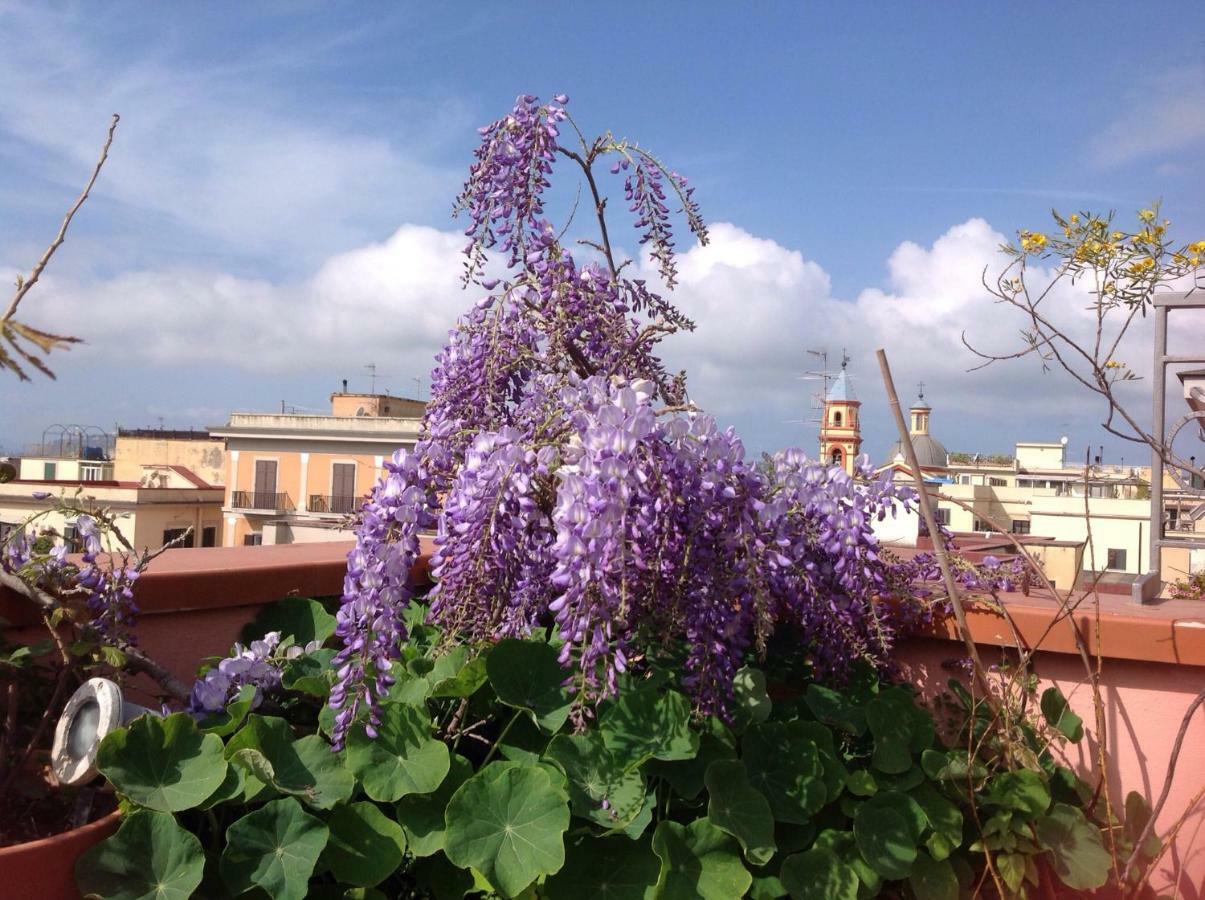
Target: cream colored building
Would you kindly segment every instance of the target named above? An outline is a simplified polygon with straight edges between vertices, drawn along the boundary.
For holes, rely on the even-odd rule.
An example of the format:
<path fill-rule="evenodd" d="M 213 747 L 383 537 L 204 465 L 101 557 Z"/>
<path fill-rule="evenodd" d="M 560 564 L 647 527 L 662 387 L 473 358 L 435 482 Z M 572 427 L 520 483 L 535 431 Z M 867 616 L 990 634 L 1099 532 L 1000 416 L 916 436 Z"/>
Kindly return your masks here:
<path fill-rule="evenodd" d="M 22 461 L 21 478 L 0 484 L 0 535 L 23 524 L 33 514 L 48 508 L 54 498 L 72 499 L 86 509 L 106 510 L 118 516 L 118 528 L 137 549 L 154 549 L 175 538 L 191 527 L 193 531 L 184 546 L 219 546 L 222 538 L 221 502 L 225 493 L 220 486 L 200 485 L 195 475 L 181 473 L 170 467 L 145 466 L 142 479 L 120 481 L 110 478 L 79 478 L 81 470 L 75 464 L 87 465 L 88 461 L 39 459 Z M 38 521 L 39 531 L 49 528 L 71 541 L 74 536 L 74 519 L 55 512 Z M 24 478 L 25 474 L 46 474 L 48 463 L 54 463 L 55 478 Z"/>
<path fill-rule="evenodd" d="M 113 462 L 113 478 L 122 481 L 140 480 L 147 465 L 165 466 L 186 469 L 206 484 L 224 486 L 226 469 L 224 440 L 213 437 L 207 431 L 148 429 L 118 429 Z"/>
<path fill-rule="evenodd" d="M 331 415 L 312 415 L 235 412 L 226 425 L 210 429 L 211 436 L 225 440 L 227 451 L 226 495 L 223 510 L 227 545 L 290 543 L 348 539 L 347 521 L 382 474 L 384 463 L 399 447 L 413 447 L 419 434 L 425 404 L 420 401 L 377 394 L 342 393 L 331 395 Z"/>

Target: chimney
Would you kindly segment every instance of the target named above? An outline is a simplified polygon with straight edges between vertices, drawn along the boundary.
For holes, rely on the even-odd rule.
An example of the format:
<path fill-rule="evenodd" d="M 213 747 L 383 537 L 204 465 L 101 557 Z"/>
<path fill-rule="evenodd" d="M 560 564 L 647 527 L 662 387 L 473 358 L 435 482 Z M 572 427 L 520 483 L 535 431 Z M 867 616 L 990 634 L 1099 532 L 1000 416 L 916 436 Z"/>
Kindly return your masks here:
<path fill-rule="evenodd" d="M 342 393 L 346 394 L 348 390 L 348 383 L 347 379 L 342 379 Z"/>

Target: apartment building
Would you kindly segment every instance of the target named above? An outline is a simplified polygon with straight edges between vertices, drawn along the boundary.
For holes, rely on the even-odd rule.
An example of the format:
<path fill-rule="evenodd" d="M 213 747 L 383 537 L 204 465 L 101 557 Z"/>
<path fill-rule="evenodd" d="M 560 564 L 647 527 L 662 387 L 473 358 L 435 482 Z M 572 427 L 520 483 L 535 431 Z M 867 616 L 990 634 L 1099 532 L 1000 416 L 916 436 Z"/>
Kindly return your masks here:
<path fill-rule="evenodd" d="M 127 454 L 123 462 L 124 479 L 117 476 L 117 461 L 90 449 L 63 456 L 45 454 L 24 457 L 12 465 L 17 477 L 0 482 L 0 538 L 24 523 L 31 515 L 46 510 L 56 498 L 70 499 L 87 510 L 105 510 L 118 516 L 118 525 L 125 537 L 138 549 L 156 548 L 187 533 L 183 546 L 219 546 L 222 539 L 221 507 L 225 493 L 221 485 L 211 484 L 184 466 L 151 463 L 140 465 Z M 75 518 L 56 512 L 39 519 L 38 530 L 51 530 L 73 544 Z"/>
<path fill-rule="evenodd" d="M 224 426 L 211 428 L 209 434 L 226 442 L 226 493 L 223 510 L 227 546 L 305 542 L 348 539 L 347 522 L 383 471 L 384 462 L 400 447 L 413 447 L 419 435 L 425 404 L 413 399 L 382 394 L 349 393 L 345 391 L 330 395 L 331 411 L 328 415 L 235 412 Z"/>

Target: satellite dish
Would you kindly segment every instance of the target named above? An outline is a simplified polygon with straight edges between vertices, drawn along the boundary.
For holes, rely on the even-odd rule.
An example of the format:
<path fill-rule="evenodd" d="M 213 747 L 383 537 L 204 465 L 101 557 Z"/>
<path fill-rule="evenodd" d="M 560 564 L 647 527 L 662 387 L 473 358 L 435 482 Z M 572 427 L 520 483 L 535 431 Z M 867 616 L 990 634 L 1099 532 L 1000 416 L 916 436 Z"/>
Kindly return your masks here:
<path fill-rule="evenodd" d="M 1065 447 L 1069 442 L 1069 437 L 1065 435 L 1060 438 L 1060 443 Z"/>

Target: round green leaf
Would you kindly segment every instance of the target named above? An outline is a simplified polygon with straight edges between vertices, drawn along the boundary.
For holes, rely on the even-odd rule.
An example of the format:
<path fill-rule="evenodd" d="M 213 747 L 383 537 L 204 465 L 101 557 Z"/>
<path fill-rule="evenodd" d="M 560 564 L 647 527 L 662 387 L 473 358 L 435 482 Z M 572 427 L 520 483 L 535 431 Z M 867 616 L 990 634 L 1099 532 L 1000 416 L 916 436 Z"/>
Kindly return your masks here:
<path fill-rule="evenodd" d="M 406 847 L 406 840 L 402 827 L 384 815 L 378 807 L 369 802 L 358 802 L 337 807 L 326 822 L 331 834 L 321 857 L 340 882 L 363 887 L 372 887 L 387 878 L 402 862 Z"/>
<path fill-rule="evenodd" d="M 1082 719 L 1072 711 L 1065 697 L 1057 686 L 1052 686 L 1042 693 L 1040 704 L 1040 708 L 1049 725 L 1058 731 L 1073 743 L 1077 743 L 1083 738 L 1084 732 Z"/>
<path fill-rule="evenodd" d="M 780 877 L 781 882 L 794 900 L 857 900 L 859 880 L 853 869 L 840 860 L 834 852 L 821 848 L 814 848 L 791 856 L 783 862 Z"/>
<path fill-rule="evenodd" d="M 564 863 L 563 833 L 568 829 L 570 815 L 567 795 L 555 786 L 548 772 L 543 767 L 513 764 L 506 766 L 487 766 L 458 789 L 449 802 L 446 814 L 445 854 L 455 865 L 474 868 L 506 896 L 513 897 L 542 875 L 556 873 Z"/>
<path fill-rule="evenodd" d="M 274 631 L 279 632 L 282 638 L 292 637 L 295 644 L 304 645 L 314 641 L 323 642 L 335 633 L 337 621 L 317 600 L 289 597 L 263 608 L 253 621 L 244 628 L 242 637 L 245 643 L 262 638 L 266 633 Z"/>
<path fill-rule="evenodd" d="M 805 825 L 826 802 L 828 792 L 825 783 L 825 775 L 819 752 L 805 730 L 799 727 L 801 723 L 787 723 L 774 721 L 752 726 L 742 738 L 742 758 L 747 768 L 751 785 L 765 796 L 776 820 Z"/>
<path fill-rule="evenodd" d="M 381 712 L 382 721 L 376 739 L 369 738 L 363 729 L 355 729 L 349 737 L 346 752 L 348 765 L 360 781 L 368 797 L 381 802 L 392 802 L 410 794 L 425 794 L 436 790 L 449 771 L 450 757 L 447 745 L 431 736 L 430 720 L 425 711 L 405 703 L 390 703 L 383 706 Z"/>
<path fill-rule="evenodd" d="M 752 876 L 742 863 L 737 844 L 731 837 L 704 818 L 696 820 L 687 827 L 672 821 L 661 821 L 654 834 L 652 847 L 661 864 L 654 896 L 660 900 L 729 900 L 743 896 L 752 884 Z"/>
<path fill-rule="evenodd" d="M 178 713 L 162 718 L 152 715 L 141 716 L 128 726 L 110 733 L 102 741 L 97 754 L 97 768 L 119 791 L 141 806 L 165 812 L 181 811 L 201 804 L 222 784 L 227 774 L 221 739 L 214 735 L 202 735 L 192 717 L 186 713 Z"/>
<path fill-rule="evenodd" d="M 859 881 L 859 897 L 876 897 L 883 878 L 869 865 L 860 853 L 853 832 L 846 830 L 830 829 L 822 830 L 815 838 L 813 848 L 829 850 L 854 871 Z"/>
<path fill-rule="evenodd" d="M 610 829 L 622 829 L 629 825 L 642 811 L 645 799 L 645 782 L 639 772 L 627 771 L 605 746 L 597 730 L 578 735 L 556 735 L 548 745 L 545 755 L 562 769 L 567 779 L 569 795 L 574 814 Z"/>
<path fill-rule="evenodd" d="M 1034 823 L 1039 844 L 1048 851 L 1056 874 L 1066 886 L 1078 890 L 1093 890 L 1104 885 L 1108 879 L 1112 860 L 1102 841 L 1100 829 L 1088 822 L 1081 809 L 1065 804 L 1055 804 L 1048 815 L 1038 817 Z"/>
<path fill-rule="evenodd" d="M 769 861 L 776 851 L 774 832 L 774 818 L 765 796 L 751 786 L 745 766 L 741 761 L 716 761 L 706 770 L 705 781 L 709 795 L 708 818 L 712 823 L 738 840 L 749 862 L 756 866 L 763 865 Z"/>
<path fill-rule="evenodd" d="M 920 837 L 927 823 L 923 810 L 909 796 L 887 792 L 878 794 L 859 806 L 855 814 L 853 830 L 859 851 L 867 863 L 883 877 L 895 880 L 906 879 L 917 856 Z"/>
<path fill-rule="evenodd" d="M 766 678 L 762 671 L 749 667 L 743 667 L 736 672 L 733 681 L 733 692 L 731 709 L 737 731 L 742 730 L 750 724 L 766 721 L 770 716 L 773 705 L 766 691 Z"/>
<path fill-rule="evenodd" d="M 698 753 L 699 737 L 690 727 L 690 703 L 684 695 L 675 691 L 647 687 L 625 692 L 600 718 L 600 728 L 606 747 L 631 770 L 650 758 L 668 761 L 691 759 Z"/>
<path fill-rule="evenodd" d="M 874 740 L 872 766 L 888 774 L 901 774 L 912 767 L 912 756 L 928 748 L 933 743 L 934 729 L 931 717 L 916 706 L 910 694 L 903 688 L 894 687 L 885 689 L 866 705 L 866 719 Z"/>
<path fill-rule="evenodd" d="M 567 847 L 565 866 L 546 881 L 542 895 L 552 900 L 584 900 L 589 897 L 605 900 L 645 900 L 656 883 L 661 863 L 651 850 L 648 840 L 636 841 L 623 837 L 596 838 L 588 835 Z"/>
<path fill-rule="evenodd" d="M 697 755 L 691 759 L 666 762 L 655 760 L 642 767 L 649 775 L 664 778 L 683 799 L 694 800 L 704 789 L 704 776 L 708 767 L 717 760 L 736 758 L 736 752 L 734 748 L 715 735 L 706 731 L 699 736 L 699 749 Z"/>
<path fill-rule="evenodd" d="M 186 900 L 193 896 L 203 877 L 205 858 L 199 839 L 175 823 L 174 817 L 167 813 L 138 810 L 124 817 L 118 831 L 112 836 L 86 851 L 76 862 L 76 881 L 81 893 L 87 895 L 95 894 L 111 900 Z"/>
<path fill-rule="evenodd" d="M 499 700 L 508 706 L 528 711 L 541 728 L 554 733 L 562 727 L 568 716 L 572 703 L 570 696 L 562 685 L 567 673 L 558 660 L 558 652 L 550 645 L 541 641 L 508 639 L 501 641 L 490 650 L 486 662 L 487 676 Z"/>
<path fill-rule="evenodd" d="M 1025 769 L 1000 773 L 991 779 L 984 800 L 985 804 L 1015 811 L 1030 819 L 1045 812 L 1050 805 L 1051 799 L 1049 790 L 1042 778 L 1036 771 Z"/>
<path fill-rule="evenodd" d="M 429 856 L 443 849 L 445 841 L 445 810 L 453 794 L 473 773 L 471 762 L 459 755 L 454 755 L 451 759 L 449 772 L 436 790 L 427 794 L 412 794 L 402 798 L 396 806 L 397 819 L 404 829 L 408 840 L 409 850 L 417 857 Z"/>
<path fill-rule="evenodd" d="M 958 900 L 960 893 L 958 879 L 951 863 L 947 860 L 937 861 L 922 851 L 915 860 L 908 881 L 917 900 Z"/>
<path fill-rule="evenodd" d="M 350 797 L 354 787 L 354 779 L 345 766 L 341 755 L 332 753 L 330 745 L 319 735 L 311 735 L 295 740 L 292 729 L 284 719 L 252 715 L 246 724 L 226 745 L 226 757 L 247 773 L 244 791 L 247 800 L 272 795 L 263 791 L 264 786 L 280 793 L 296 796 L 317 809 L 328 809 Z"/>
<path fill-rule="evenodd" d="M 963 814 L 956 806 L 930 785 L 924 784 L 913 789 L 909 794 L 923 810 L 929 826 L 934 833 L 928 844 L 931 854 L 939 861 L 946 858 L 953 849 L 961 845 L 963 836 Z"/>
<path fill-rule="evenodd" d="M 226 886 L 237 895 L 258 886 L 276 900 L 299 900 L 306 896 L 308 883 L 316 863 L 328 840 L 329 830 L 323 822 L 304 811 L 299 802 L 290 796 L 272 802 L 234 822 L 226 831 L 226 846 L 220 858 L 220 871 Z"/>

